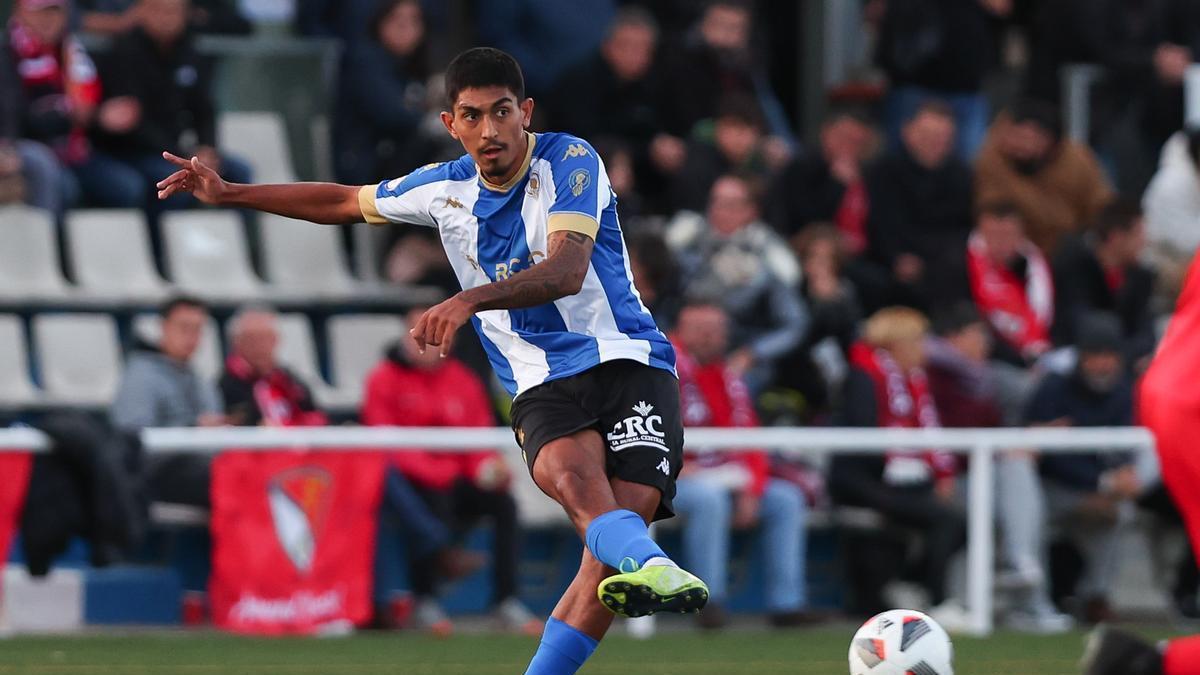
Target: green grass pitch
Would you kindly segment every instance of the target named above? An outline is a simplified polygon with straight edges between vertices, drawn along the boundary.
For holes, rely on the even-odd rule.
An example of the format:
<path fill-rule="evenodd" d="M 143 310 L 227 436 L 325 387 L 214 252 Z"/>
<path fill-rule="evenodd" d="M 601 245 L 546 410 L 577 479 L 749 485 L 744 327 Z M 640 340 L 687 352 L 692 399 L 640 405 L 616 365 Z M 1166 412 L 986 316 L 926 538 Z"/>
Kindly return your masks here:
<path fill-rule="evenodd" d="M 166 634 L 101 635 L 77 637 L 20 637 L 0 640 L 0 674 L 5 675 L 376 675 L 520 675 L 536 645 L 533 639 L 490 635 L 464 635 L 440 641 L 415 633 L 363 634 L 342 638 L 249 639 L 207 632 Z M 617 635 L 605 640 L 580 675 L 845 675 L 848 642 L 854 628 L 782 632 L 731 631 L 717 634 L 671 631 L 644 642 Z M 1083 642 L 1082 632 L 1043 638 L 1002 632 L 986 640 L 956 637 L 956 675 L 1074 675 Z"/>

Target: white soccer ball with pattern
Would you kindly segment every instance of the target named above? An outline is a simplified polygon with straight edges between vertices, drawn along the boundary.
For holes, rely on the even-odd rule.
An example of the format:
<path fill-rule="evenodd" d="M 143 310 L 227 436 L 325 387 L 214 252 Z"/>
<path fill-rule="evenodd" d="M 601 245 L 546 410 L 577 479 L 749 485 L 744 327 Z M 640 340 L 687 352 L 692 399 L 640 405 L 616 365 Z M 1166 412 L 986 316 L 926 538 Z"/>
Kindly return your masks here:
<path fill-rule="evenodd" d="M 849 675 L 953 675 L 953 648 L 948 634 L 929 616 L 914 610 L 894 609 L 877 615 L 866 622 L 854 635 L 849 650 Z"/>

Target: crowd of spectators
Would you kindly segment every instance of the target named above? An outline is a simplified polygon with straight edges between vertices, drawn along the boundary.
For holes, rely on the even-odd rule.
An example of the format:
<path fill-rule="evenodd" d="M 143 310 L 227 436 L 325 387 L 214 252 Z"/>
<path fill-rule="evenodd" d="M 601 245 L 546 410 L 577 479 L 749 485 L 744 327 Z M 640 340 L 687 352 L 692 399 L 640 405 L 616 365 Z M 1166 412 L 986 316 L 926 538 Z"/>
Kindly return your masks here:
<path fill-rule="evenodd" d="M 1183 71 L 1200 47 L 1200 13 L 1189 0 L 982 0 L 864 1 L 862 7 L 887 93 L 832 103 L 818 129 L 804 130 L 782 101 L 760 37 L 769 18 L 745 0 L 682 3 L 491 0 L 474 4 L 475 38 L 512 52 L 524 66 L 537 126 L 588 137 L 604 161 L 616 194 L 637 290 L 675 346 L 688 425 L 1003 426 L 1120 426 L 1136 422 L 1132 393 L 1200 238 L 1200 131 L 1183 127 Z M 197 31 L 241 33 L 251 29 L 230 4 L 216 0 L 137 0 L 70 4 L 68 0 L 18 0 L 0 48 L 0 200 L 24 200 L 57 213 L 77 204 L 161 209 L 193 207 L 185 198 L 158 204 L 150 185 L 167 171 L 159 150 L 198 155 L 233 181 L 252 179 L 245 163 L 216 147 L 211 65 L 191 42 Z M 757 526 L 763 537 L 770 613 L 780 626 L 809 620 L 805 582 L 806 517 L 817 506 L 868 510 L 889 525 L 848 539 L 849 609 L 863 614 L 889 606 L 883 593 L 897 576 L 913 582 L 948 627 L 961 615 L 948 569 L 965 541 L 962 462 L 933 448 L 928 453 L 833 457 L 825 477 L 762 451 L 693 461 L 678 483 L 685 563 L 709 581 L 715 608 L 701 617 L 707 627 L 722 625 L 730 531 Z M 1000 580 L 1013 593 L 1012 624 L 1047 631 L 1110 618 L 1117 535 L 1158 491 L 1154 472 L 1137 456 L 1084 454 L 1053 456 L 1022 449 L 997 460 Z M 439 3 L 404 0 L 312 2 L 297 5 L 297 30 L 345 40 L 333 120 L 333 169 L 343 183 L 368 184 L 461 153 L 437 121 L 447 18 Z M 162 341 L 133 352 L 110 416 L 117 429 L 215 424 L 324 424 L 304 383 L 274 361 L 274 313 L 263 307 L 238 313 L 220 393 L 187 367 L 207 315 L 202 303 L 180 299 L 163 310 Z M 456 578 L 481 562 L 455 546 L 456 534 L 483 516 L 494 522 L 494 607 L 511 626 L 537 633 L 536 620 L 515 599 L 518 520 L 504 463 L 485 454 L 396 456 L 384 505 L 405 513 L 414 552 L 414 580 L 423 624 L 445 631 L 430 570 Z M 429 361 L 401 338 L 369 376 L 363 424 L 474 426 L 497 421 L 487 376 L 454 359 Z M 1057 68 L 1078 61 L 1107 69 L 1094 97 L 1097 124 L 1088 142 L 1066 138 L 1058 105 Z M 380 266 L 389 280 L 453 284 L 426 233 L 398 233 Z M 177 458 L 144 467 L 157 498 L 205 505 L 208 466 L 201 460 Z M 111 36 L 111 48 L 93 62 L 74 29 Z M 1180 612 L 1197 615 L 1194 578 L 1176 598 Z M 1025 46 L 1023 59 L 1003 49 L 1016 35 Z"/>

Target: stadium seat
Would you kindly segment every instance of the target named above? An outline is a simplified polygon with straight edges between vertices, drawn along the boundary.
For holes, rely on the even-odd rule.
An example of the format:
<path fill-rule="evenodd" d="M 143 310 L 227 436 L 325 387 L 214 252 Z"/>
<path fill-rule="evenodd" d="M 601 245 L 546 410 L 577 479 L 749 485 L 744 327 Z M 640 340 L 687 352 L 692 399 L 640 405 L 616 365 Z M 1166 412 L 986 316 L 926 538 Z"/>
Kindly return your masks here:
<path fill-rule="evenodd" d="M 242 220 L 235 211 L 196 210 L 171 212 L 164 215 L 162 220 L 166 247 L 167 268 L 173 282 L 186 292 L 211 300 L 237 302 L 261 298 L 264 293 L 263 285 L 253 273 Z"/>
<path fill-rule="evenodd" d="M 52 301 L 66 299 L 70 290 L 61 272 L 58 251 L 57 231 L 51 214 L 42 210 L 24 206 L 9 206 L 0 209 L 0 298 L 16 300 Z"/>
<path fill-rule="evenodd" d="M 334 407 L 357 407 L 361 404 L 366 377 L 371 369 L 380 361 L 388 344 L 398 339 L 405 331 L 404 321 L 399 317 L 387 315 L 343 315 L 330 318 L 328 325 L 329 343 L 331 355 L 333 390 L 331 394 L 330 405 Z"/>
<path fill-rule="evenodd" d="M 155 302 L 167 296 L 168 288 L 155 270 L 145 217 L 140 210 L 74 210 L 66 216 L 66 231 L 69 256 L 74 278 L 83 293 L 97 299 L 118 302 L 126 301 Z"/>
<path fill-rule="evenodd" d="M 281 116 L 273 112 L 226 112 L 220 114 L 218 121 L 218 135 L 220 147 L 235 152 L 249 163 L 253 169 L 255 183 L 291 183 L 297 180 L 290 153 L 284 121 Z"/>
<path fill-rule="evenodd" d="M 14 315 L 0 315 L 0 408 L 21 408 L 37 403 L 40 397 L 30 378 L 26 340 L 20 318 Z"/>
<path fill-rule="evenodd" d="M 61 313 L 34 316 L 32 324 L 37 365 L 48 403 L 73 406 L 102 407 L 110 404 L 120 378 L 121 362 L 115 322 L 111 316 L 104 314 Z"/>
<path fill-rule="evenodd" d="M 214 381 L 219 378 L 223 368 L 223 360 L 219 330 L 215 319 L 210 316 L 204 327 L 199 345 L 191 361 L 191 365 L 201 377 Z M 161 317 L 157 314 L 139 314 L 133 320 L 134 335 L 151 344 L 157 344 L 161 337 Z"/>
<path fill-rule="evenodd" d="M 345 253 L 338 229 L 272 215 L 265 215 L 260 222 L 261 248 L 263 252 L 265 274 L 278 296 L 317 300 L 336 300 L 351 297 L 359 290 L 349 272 Z"/>

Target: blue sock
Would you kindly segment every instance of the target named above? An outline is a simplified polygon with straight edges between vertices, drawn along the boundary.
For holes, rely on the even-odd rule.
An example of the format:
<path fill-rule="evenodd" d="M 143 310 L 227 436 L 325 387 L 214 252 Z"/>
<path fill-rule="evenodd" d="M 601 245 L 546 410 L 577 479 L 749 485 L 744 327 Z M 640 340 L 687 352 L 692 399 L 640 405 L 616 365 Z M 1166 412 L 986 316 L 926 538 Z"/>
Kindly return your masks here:
<path fill-rule="evenodd" d="M 637 569 L 648 560 L 655 557 L 667 557 L 660 547 L 649 537 L 647 526 L 639 515 L 629 510 L 619 509 L 599 515 L 588 526 L 585 539 L 587 547 L 599 561 L 622 572 L 629 572 Z"/>
<path fill-rule="evenodd" d="M 563 622 L 552 617 L 547 620 L 539 647 L 527 669 L 526 675 L 574 675 L 577 671 L 596 649 L 598 641 Z"/>

